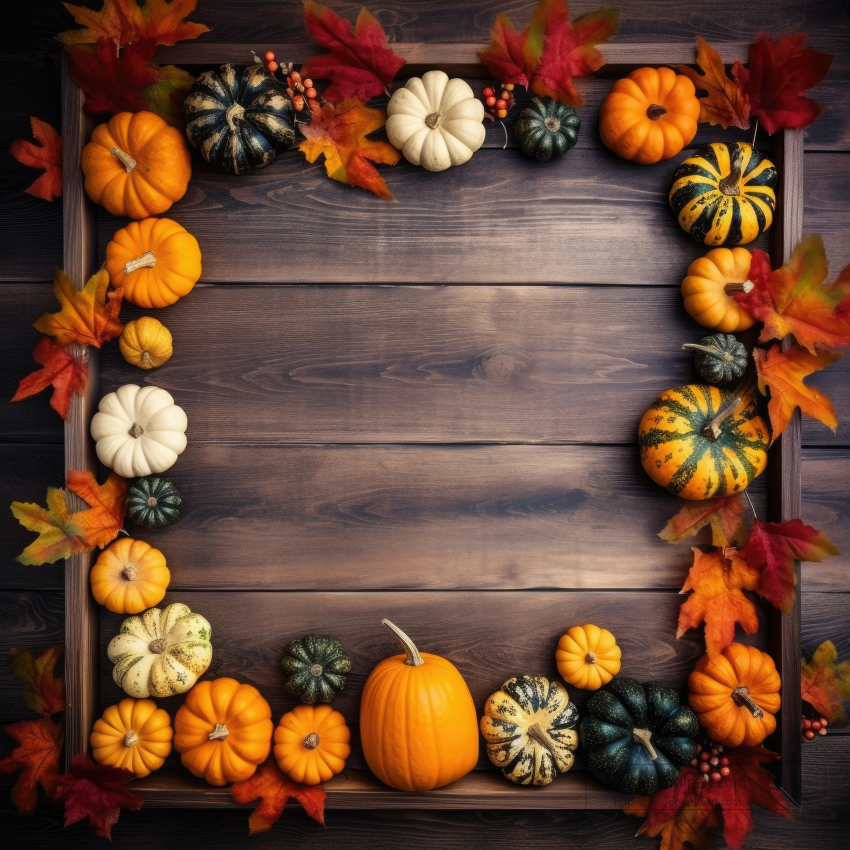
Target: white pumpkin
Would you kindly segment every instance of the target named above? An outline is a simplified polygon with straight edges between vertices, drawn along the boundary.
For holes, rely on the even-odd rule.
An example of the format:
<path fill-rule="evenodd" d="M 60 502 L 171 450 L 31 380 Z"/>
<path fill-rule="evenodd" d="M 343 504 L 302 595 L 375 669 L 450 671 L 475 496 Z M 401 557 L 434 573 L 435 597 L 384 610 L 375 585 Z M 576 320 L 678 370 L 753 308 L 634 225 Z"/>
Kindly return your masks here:
<path fill-rule="evenodd" d="M 439 171 L 467 162 L 485 141 L 485 129 L 483 125 L 484 107 L 464 80 L 457 78 L 450 79 L 443 71 L 436 70 L 425 73 L 421 79 L 414 77 L 392 95 L 387 108 L 388 118 L 386 129 L 389 140 L 396 148 L 400 149 L 407 160 L 430 171 Z"/>
<path fill-rule="evenodd" d="M 152 608 L 139 615 L 123 620 L 119 634 L 110 641 L 107 651 L 110 661 L 114 663 L 113 676 L 115 683 L 134 698 L 164 697 L 187 692 L 208 668 L 212 658 L 211 627 L 207 620 L 182 603 L 172 603 L 164 609 Z"/>
<path fill-rule="evenodd" d="M 163 472 L 170 468 L 187 446 L 185 432 L 188 424 L 186 415 L 182 408 L 174 404 L 174 399 L 167 391 L 154 386 L 140 387 L 129 383 L 101 398 L 99 412 L 94 415 L 91 425 L 91 435 L 96 441 L 97 456 L 102 463 L 124 477 L 140 477 Z"/>

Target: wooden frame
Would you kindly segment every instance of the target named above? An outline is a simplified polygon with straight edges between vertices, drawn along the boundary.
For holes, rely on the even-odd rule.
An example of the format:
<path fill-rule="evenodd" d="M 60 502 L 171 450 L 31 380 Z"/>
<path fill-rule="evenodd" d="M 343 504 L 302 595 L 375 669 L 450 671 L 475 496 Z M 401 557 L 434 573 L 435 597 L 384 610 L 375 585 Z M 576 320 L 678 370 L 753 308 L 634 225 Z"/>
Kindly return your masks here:
<path fill-rule="evenodd" d="M 427 808 L 600 809 L 621 808 L 628 798 L 602 788 L 584 773 L 570 773 L 549 787 L 531 790 L 509 785 L 496 771 L 478 772 L 435 792 L 410 794 L 389 789 L 365 771 L 350 770 L 326 784 L 328 808 Z M 67 559 L 65 577 L 66 621 L 66 761 L 86 749 L 96 711 L 98 672 L 98 614 L 87 583 L 93 555 L 83 554 Z M 65 271 L 80 289 L 97 267 L 95 213 L 83 190 L 79 159 L 93 124 L 83 114 L 84 95 L 70 77 L 66 60 L 63 66 L 62 114 L 65 185 L 63 203 Z M 800 699 L 800 586 L 791 615 L 774 614 L 770 626 L 770 645 L 782 676 L 782 707 L 775 748 L 782 750 L 780 786 L 797 805 L 801 800 Z M 802 234 L 803 132 L 786 130 L 775 138 L 774 157 L 782 176 L 772 249 L 774 264 L 786 261 Z M 769 470 L 770 518 L 779 522 L 801 515 L 801 435 L 799 410 L 774 448 Z M 215 807 L 233 805 L 228 788 L 212 788 L 189 776 L 159 778 L 154 774 L 133 784 L 150 807 Z M 98 400 L 98 350 L 88 349 L 89 384 L 85 398 L 74 398 L 65 429 L 65 469 L 97 469 L 88 426 Z M 398 44 L 397 49 L 409 59 L 405 76 L 436 66 L 458 75 L 487 77 L 476 56 L 481 44 Z M 606 44 L 609 62 L 600 73 L 605 76 L 620 76 L 639 64 L 693 63 L 693 44 Z M 157 61 L 191 65 L 211 65 L 229 61 L 245 62 L 253 45 L 218 45 L 207 42 L 191 42 L 158 50 Z M 300 64 L 313 52 L 307 45 L 264 45 Z M 720 55 L 727 64 L 746 53 L 746 44 L 719 45 Z"/>

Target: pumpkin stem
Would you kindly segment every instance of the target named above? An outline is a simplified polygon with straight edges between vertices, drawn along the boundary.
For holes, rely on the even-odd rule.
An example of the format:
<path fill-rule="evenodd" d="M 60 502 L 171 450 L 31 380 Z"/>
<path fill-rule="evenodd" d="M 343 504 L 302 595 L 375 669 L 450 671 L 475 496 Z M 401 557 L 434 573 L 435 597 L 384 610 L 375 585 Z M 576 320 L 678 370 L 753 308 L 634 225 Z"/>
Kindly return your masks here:
<path fill-rule="evenodd" d="M 132 581 L 136 579 L 137 575 L 137 572 L 135 568 L 127 564 L 122 572 L 122 576 L 128 581 Z"/>
<path fill-rule="evenodd" d="M 128 431 L 129 435 L 135 438 L 138 438 L 144 434 L 144 429 L 135 422 L 134 422 L 132 426 Z"/>
<path fill-rule="evenodd" d="M 140 268 L 152 268 L 156 266 L 157 259 L 154 253 L 150 251 L 147 251 L 135 259 L 126 263 L 123 272 L 126 275 Z"/>
<path fill-rule="evenodd" d="M 542 746 L 555 757 L 555 753 L 552 746 L 551 742 L 545 733 L 537 723 L 533 723 L 527 730 L 527 736 Z"/>
<path fill-rule="evenodd" d="M 147 351 L 143 351 L 141 355 L 141 360 L 140 367 L 144 369 L 149 369 L 152 367 L 152 363 L 150 353 Z"/>
<path fill-rule="evenodd" d="M 656 760 L 658 755 L 650 741 L 652 732 L 648 729 L 639 729 L 635 728 L 632 733 L 633 739 L 636 743 L 642 744 L 647 750 L 652 760 Z"/>
<path fill-rule="evenodd" d="M 151 507 L 155 507 L 158 503 L 158 499 L 154 496 L 150 496 L 147 500 L 147 505 Z"/>
<path fill-rule="evenodd" d="M 700 351 L 710 355 L 717 356 L 721 353 L 719 349 L 709 347 L 696 344 L 689 344 L 691 343 L 682 345 L 683 350 L 691 350 Z M 734 357 L 728 352 L 722 352 L 724 362 L 730 362 L 734 360 Z"/>
<path fill-rule="evenodd" d="M 725 294 L 732 295 L 737 292 L 750 293 L 754 288 L 754 284 L 749 280 L 742 282 L 733 282 L 727 283 L 724 287 Z"/>
<path fill-rule="evenodd" d="M 322 675 L 323 671 L 323 666 L 317 663 L 312 665 L 311 670 L 310 668 L 311 675 L 318 677 Z"/>
<path fill-rule="evenodd" d="M 383 618 L 382 624 L 389 628 L 402 645 L 408 658 L 404 663 L 410 666 L 421 666 L 425 663 L 412 640 L 400 629 L 388 620 Z"/>
<path fill-rule="evenodd" d="M 715 415 L 702 430 L 702 435 L 711 442 L 715 442 L 720 436 L 723 422 L 742 408 L 745 404 L 749 402 L 757 382 L 757 372 L 750 367 L 748 372 L 730 395 L 720 406 Z"/>
<path fill-rule="evenodd" d="M 585 662 L 589 664 L 593 664 L 597 661 L 597 656 L 593 651 L 589 651 L 585 656 Z"/>
<path fill-rule="evenodd" d="M 218 740 L 223 740 L 229 735 L 229 731 L 224 723 L 216 723 L 213 730 L 209 734 L 209 741 Z"/>
<path fill-rule="evenodd" d="M 550 132 L 554 133 L 560 131 L 561 123 L 559 119 L 553 116 L 549 116 L 544 119 L 544 124 Z"/>
<path fill-rule="evenodd" d="M 149 644 L 149 648 L 150 652 L 158 654 L 162 653 L 165 647 L 165 642 L 163 638 L 158 638 L 160 639 L 156 639 Z"/>
<path fill-rule="evenodd" d="M 134 746 L 140 739 L 133 730 L 129 730 L 126 734 L 124 738 L 124 746 L 129 747 Z"/>
<path fill-rule="evenodd" d="M 137 161 L 133 157 L 116 147 L 112 147 L 109 153 L 119 159 L 125 167 L 126 173 L 131 173 L 137 165 Z"/>
<path fill-rule="evenodd" d="M 764 716 L 764 712 L 749 695 L 748 687 L 744 686 L 740 686 L 733 691 L 731 696 L 733 700 L 737 705 L 747 707 L 754 719 L 759 719 Z"/>
<path fill-rule="evenodd" d="M 304 740 L 302 743 L 304 747 L 311 750 L 315 749 L 319 746 L 320 740 L 319 736 L 315 732 L 311 732 Z"/>
<path fill-rule="evenodd" d="M 240 103 L 235 103 L 229 107 L 225 114 L 225 118 L 231 131 L 235 131 L 236 129 L 234 121 L 237 119 L 241 119 L 245 111 L 244 107 Z"/>
<path fill-rule="evenodd" d="M 656 104 L 651 104 L 646 111 L 647 117 L 651 120 L 656 121 L 658 120 L 669 111 L 664 106 Z"/>
<path fill-rule="evenodd" d="M 427 116 L 424 120 L 424 122 L 430 129 L 434 129 L 438 126 L 441 116 L 440 112 L 433 112 Z"/>
<path fill-rule="evenodd" d="M 740 195 L 740 180 L 742 175 L 741 162 L 742 155 L 740 147 L 736 147 L 735 152 L 731 161 L 731 168 L 730 173 L 719 181 L 718 188 L 723 194 L 731 196 L 736 196 Z"/>

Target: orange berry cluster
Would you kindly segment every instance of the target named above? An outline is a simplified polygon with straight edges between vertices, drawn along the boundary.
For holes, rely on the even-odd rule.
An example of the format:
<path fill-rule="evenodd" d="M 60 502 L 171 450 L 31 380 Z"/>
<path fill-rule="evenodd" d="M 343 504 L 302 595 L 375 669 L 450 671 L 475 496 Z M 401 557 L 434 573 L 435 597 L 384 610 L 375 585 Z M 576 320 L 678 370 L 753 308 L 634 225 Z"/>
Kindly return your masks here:
<path fill-rule="evenodd" d="M 827 730 L 828 722 L 826 718 L 816 713 L 814 719 L 803 718 L 802 723 L 802 727 L 803 737 L 807 740 L 813 740 L 816 734 L 823 736 L 827 735 Z"/>
<path fill-rule="evenodd" d="M 514 84 L 501 84 L 497 83 L 492 86 L 485 87 L 482 92 L 486 108 L 493 118 L 505 118 L 514 104 Z"/>
<path fill-rule="evenodd" d="M 282 66 L 277 62 L 275 53 L 270 50 L 263 53 L 263 60 L 266 70 L 273 76 L 280 70 L 285 76 L 287 87 L 287 92 L 292 100 L 295 111 L 300 113 L 308 104 L 311 110 L 316 104 L 318 95 L 311 79 L 303 79 L 298 71 L 294 71 L 292 62 Z"/>
<path fill-rule="evenodd" d="M 713 742 L 702 744 L 696 757 L 691 761 L 691 765 L 701 772 L 704 782 L 713 781 L 717 782 L 730 775 L 729 758 L 722 755 L 723 746 Z"/>

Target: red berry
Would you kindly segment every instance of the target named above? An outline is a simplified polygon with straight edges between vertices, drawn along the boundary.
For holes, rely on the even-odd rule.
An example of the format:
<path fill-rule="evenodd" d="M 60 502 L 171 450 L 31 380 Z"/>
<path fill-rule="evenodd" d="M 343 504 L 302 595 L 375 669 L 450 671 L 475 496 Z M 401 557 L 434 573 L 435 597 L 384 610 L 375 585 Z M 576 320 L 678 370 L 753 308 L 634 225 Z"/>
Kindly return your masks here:
<path fill-rule="evenodd" d="M 496 98 L 492 95 L 487 97 L 485 102 L 488 107 L 494 107 L 496 104 Z"/>
<path fill-rule="evenodd" d="M 702 772 L 708 774 L 711 769 L 709 764 L 707 763 L 703 763 L 700 765 L 700 769 Z"/>
<path fill-rule="evenodd" d="M 270 62 L 275 60 L 276 56 L 274 52 L 268 49 L 263 55 L 263 57 L 266 62 Z"/>
<path fill-rule="evenodd" d="M 296 111 L 301 111 L 304 107 L 304 98 L 300 95 L 296 95 L 293 101 L 293 105 Z"/>
<path fill-rule="evenodd" d="M 711 773 L 711 779 L 714 781 L 719 781 L 721 778 L 721 773 L 716 771 Z"/>
<path fill-rule="evenodd" d="M 822 736 L 825 736 L 827 733 L 827 729 L 822 727 L 819 731 L 818 734 Z"/>
<path fill-rule="evenodd" d="M 286 90 L 288 94 L 291 98 L 294 97 L 295 93 L 294 89 L 290 86 L 288 86 Z"/>
<path fill-rule="evenodd" d="M 294 70 L 291 74 L 291 78 L 294 84 L 295 83 L 301 82 L 302 79 L 300 73 Z"/>
<path fill-rule="evenodd" d="M 313 86 L 313 82 L 310 78 L 302 80 L 303 84 L 306 88 L 309 88 Z"/>
<path fill-rule="evenodd" d="M 812 740 L 815 736 L 815 732 L 811 730 L 807 730 L 803 733 L 804 737 L 808 740 Z"/>
<path fill-rule="evenodd" d="M 315 99 L 317 95 L 316 89 L 312 87 L 308 87 L 305 92 L 306 97 L 309 99 Z"/>
<path fill-rule="evenodd" d="M 511 97 L 510 93 L 506 90 L 502 90 L 500 97 L 505 100 L 509 101 Z"/>
<path fill-rule="evenodd" d="M 822 726 L 822 724 L 818 721 L 816 720 L 811 722 L 810 728 L 816 732 L 820 730 Z"/>
<path fill-rule="evenodd" d="M 268 61 L 266 67 L 269 73 L 274 74 L 278 70 L 279 66 L 276 61 Z"/>
<path fill-rule="evenodd" d="M 729 763 L 729 759 L 726 757 L 721 757 L 720 760 L 720 764 L 725 766 L 730 764 Z"/>
<path fill-rule="evenodd" d="M 502 99 L 500 99 L 496 101 L 496 108 L 500 110 L 505 109 L 506 109 L 508 105 L 506 100 Z"/>
<path fill-rule="evenodd" d="M 812 728 L 812 721 L 809 719 L 804 719 L 802 722 L 802 726 L 804 730 L 807 730 Z"/>
<path fill-rule="evenodd" d="M 714 756 L 710 759 L 709 764 L 712 766 L 716 767 L 719 763 L 719 759 L 715 756 Z"/>
<path fill-rule="evenodd" d="M 495 90 L 491 87 L 487 87 L 483 89 L 482 94 L 486 99 L 495 95 Z"/>
<path fill-rule="evenodd" d="M 725 766 L 720 768 L 720 772 L 723 777 L 725 777 L 729 775 L 731 771 L 729 767 Z"/>
<path fill-rule="evenodd" d="M 702 761 L 705 762 L 709 761 L 711 757 L 710 753 L 707 751 L 702 751 L 699 756 Z"/>
<path fill-rule="evenodd" d="M 822 727 L 827 727 L 828 723 L 827 718 L 825 718 L 821 716 L 819 719 L 820 722 Z"/>

